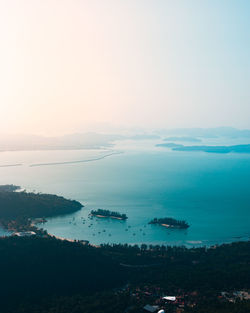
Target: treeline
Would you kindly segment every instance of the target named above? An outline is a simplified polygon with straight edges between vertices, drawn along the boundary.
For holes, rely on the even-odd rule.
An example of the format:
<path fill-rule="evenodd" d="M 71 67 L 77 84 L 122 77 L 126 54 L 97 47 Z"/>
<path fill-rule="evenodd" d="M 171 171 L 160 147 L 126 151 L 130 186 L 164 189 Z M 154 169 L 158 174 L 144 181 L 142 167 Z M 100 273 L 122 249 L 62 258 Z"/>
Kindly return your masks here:
<path fill-rule="evenodd" d="M 188 313 L 249 313 L 250 311 L 250 301 L 236 301 L 235 303 L 227 302 L 223 302 L 215 301 L 210 299 L 210 301 L 206 301 L 206 300 L 196 306 L 196 307 L 188 309 L 184 312 Z"/>
<path fill-rule="evenodd" d="M 127 219 L 127 218 L 126 214 L 122 214 L 118 212 L 106 210 L 104 209 L 98 209 L 96 210 L 92 210 L 91 213 L 93 215 L 98 215 L 108 217 L 114 217 L 123 219 Z"/>
<path fill-rule="evenodd" d="M 202 248 L 195 248 L 189 249 L 185 247 L 148 246 L 144 244 L 140 246 L 116 245 L 103 245 L 102 248 L 105 254 L 111 256 L 119 262 L 129 265 L 147 265 L 147 267 L 129 267 L 133 274 L 133 280 L 138 283 L 143 282 L 143 284 L 156 284 L 172 292 L 177 291 L 180 287 L 184 290 L 191 291 L 195 289 L 205 292 L 208 290 L 221 291 L 224 289 L 229 290 L 236 288 L 250 288 L 250 282 L 249 277 L 250 273 L 249 263 L 250 257 L 250 242 L 239 242 L 208 249 L 204 247 Z M 137 274 L 139 270 L 140 275 Z"/>
<path fill-rule="evenodd" d="M 30 303 L 35 303 L 40 301 L 40 299 L 55 298 L 62 296 L 69 296 L 82 292 L 85 296 L 121 285 L 126 282 L 125 271 L 111 257 L 103 255 L 102 250 L 89 246 L 85 246 L 79 243 L 74 243 L 55 239 L 50 237 L 46 238 L 36 237 L 8 237 L 0 239 L 0 272 L 1 282 L 0 286 L 1 304 L 1 313 L 4 312 L 2 308 L 10 308 L 17 310 L 17 307 Z"/>
<path fill-rule="evenodd" d="M 128 284 L 133 287 L 140 286 L 155 286 L 163 289 L 167 294 L 176 294 L 181 290 L 188 292 L 196 291 L 200 295 L 201 303 L 206 299 L 213 299 L 220 291 L 229 290 L 238 290 L 250 288 L 249 278 L 250 274 L 249 262 L 250 258 L 250 242 L 244 242 L 221 246 L 213 249 L 200 248 L 189 249 L 182 247 L 111 245 L 104 245 L 99 248 L 55 239 L 50 237 L 46 238 L 35 237 L 28 238 L 9 237 L 0 240 L 0 271 L 1 283 L 0 287 L 1 303 L 1 312 L 21 313 L 36 312 L 40 313 L 49 312 L 53 313 L 76 312 L 112 312 L 115 308 L 117 312 L 124 312 L 127 307 L 141 305 L 137 300 L 134 304 L 134 299 L 130 293 L 116 292 Z"/>
<path fill-rule="evenodd" d="M 0 219 L 14 219 L 27 217 L 27 218 L 50 217 L 63 214 L 68 214 L 80 210 L 83 206 L 80 202 L 73 200 L 68 200 L 63 197 L 50 194 L 33 193 L 23 192 L 12 192 L 5 189 L 5 191 L 0 192 Z"/>
<path fill-rule="evenodd" d="M 155 218 L 148 223 L 151 224 L 160 224 L 169 225 L 171 227 L 186 228 L 190 227 L 189 226 L 189 224 L 185 221 L 181 220 L 177 220 L 173 218 L 167 217 L 165 218 Z"/>

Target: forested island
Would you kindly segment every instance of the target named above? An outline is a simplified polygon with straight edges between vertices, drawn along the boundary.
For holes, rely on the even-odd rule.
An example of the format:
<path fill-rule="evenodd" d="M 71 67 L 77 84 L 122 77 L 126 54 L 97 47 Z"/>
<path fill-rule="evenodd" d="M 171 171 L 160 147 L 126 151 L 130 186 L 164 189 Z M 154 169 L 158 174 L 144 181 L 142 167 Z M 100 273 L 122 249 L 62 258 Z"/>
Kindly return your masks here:
<path fill-rule="evenodd" d="M 158 224 L 168 228 L 174 228 L 185 229 L 189 227 L 189 224 L 185 221 L 181 220 L 177 220 L 173 218 L 167 217 L 165 218 L 155 218 L 148 223 L 151 224 Z"/>
<path fill-rule="evenodd" d="M 91 211 L 91 215 L 98 217 L 104 217 L 118 219 L 122 220 L 126 220 L 128 217 L 127 218 L 126 214 L 122 214 L 118 212 L 112 211 L 101 209 L 96 209 L 98 210 L 93 210 Z"/>

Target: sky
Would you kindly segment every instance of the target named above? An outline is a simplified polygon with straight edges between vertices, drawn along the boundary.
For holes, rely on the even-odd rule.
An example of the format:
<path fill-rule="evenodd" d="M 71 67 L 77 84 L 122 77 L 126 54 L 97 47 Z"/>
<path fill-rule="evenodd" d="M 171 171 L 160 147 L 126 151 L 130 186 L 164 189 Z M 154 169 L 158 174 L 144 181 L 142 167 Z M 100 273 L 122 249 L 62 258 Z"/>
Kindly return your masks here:
<path fill-rule="evenodd" d="M 0 133 L 26 133 L 52 135 L 71 133 L 93 128 L 97 125 L 121 125 L 129 127 L 153 128 L 230 126 L 250 129 L 250 0 L 39 0 L 0 0 Z"/>

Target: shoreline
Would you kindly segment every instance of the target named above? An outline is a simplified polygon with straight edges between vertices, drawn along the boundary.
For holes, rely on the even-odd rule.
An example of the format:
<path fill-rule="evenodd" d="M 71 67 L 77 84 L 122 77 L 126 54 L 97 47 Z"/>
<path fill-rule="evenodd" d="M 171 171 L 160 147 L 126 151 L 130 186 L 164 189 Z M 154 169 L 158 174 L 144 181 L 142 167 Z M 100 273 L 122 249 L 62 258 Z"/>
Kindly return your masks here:
<path fill-rule="evenodd" d="M 18 232 L 27 232 L 31 231 L 35 232 L 37 236 L 46 238 L 47 237 L 54 238 L 58 240 L 65 241 L 73 243 L 78 243 L 83 245 L 87 245 L 96 248 L 101 248 L 101 244 L 92 244 L 89 240 L 83 239 L 72 239 L 55 235 L 35 226 L 30 223 L 31 228 L 22 229 L 22 230 L 13 227 L 7 228 L 2 224 L 0 223 L 1 228 L 8 233 L 0 236 L 1 239 L 6 238 L 13 236 Z M 184 241 L 181 245 L 176 243 L 168 242 L 162 242 L 161 244 L 166 247 L 169 246 L 173 247 L 177 247 L 184 246 L 189 249 L 193 248 L 197 248 L 204 247 L 208 249 L 214 249 L 223 245 L 230 245 L 234 243 L 241 242 L 250 242 L 250 238 L 241 236 L 237 240 L 227 239 L 230 241 L 213 242 L 206 244 L 207 240 L 188 240 Z M 157 242 L 139 242 L 131 243 L 127 243 L 130 246 L 134 246 L 140 244 L 153 245 L 157 245 L 161 243 Z M 107 243 L 113 245 L 118 243 Z M 126 243 L 119 243 L 124 245 Z M 40 235 L 39 232 L 43 232 Z"/>
<path fill-rule="evenodd" d="M 177 226 L 166 224 L 157 224 L 166 228 L 183 229 L 187 229 L 188 228 L 183 228 L 179 226 Z"/>
<path fill-rule="evenodd" d="M 109 218 L 121 220 L 127 220 L 120 217 L 110 216 L 105 216 L 101 215 L 91 214 L 91 216 L 102 218 Z"/>

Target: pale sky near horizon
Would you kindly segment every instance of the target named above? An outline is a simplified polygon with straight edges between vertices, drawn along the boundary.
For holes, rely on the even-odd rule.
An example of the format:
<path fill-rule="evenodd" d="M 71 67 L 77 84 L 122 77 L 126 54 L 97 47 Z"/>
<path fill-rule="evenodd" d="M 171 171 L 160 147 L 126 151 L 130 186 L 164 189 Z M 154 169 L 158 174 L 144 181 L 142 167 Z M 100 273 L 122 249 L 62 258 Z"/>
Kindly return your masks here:
<path fill-rule="evenodd" d="M 100 123 L 151 128 L 231 126 L 250 129 L 250 1 L 246 0 L 43 0 L 0 0 L 0 87 L 0 133 L 62 134 L 79 131 Z"/>

